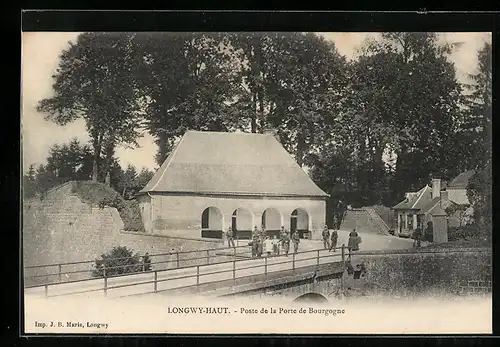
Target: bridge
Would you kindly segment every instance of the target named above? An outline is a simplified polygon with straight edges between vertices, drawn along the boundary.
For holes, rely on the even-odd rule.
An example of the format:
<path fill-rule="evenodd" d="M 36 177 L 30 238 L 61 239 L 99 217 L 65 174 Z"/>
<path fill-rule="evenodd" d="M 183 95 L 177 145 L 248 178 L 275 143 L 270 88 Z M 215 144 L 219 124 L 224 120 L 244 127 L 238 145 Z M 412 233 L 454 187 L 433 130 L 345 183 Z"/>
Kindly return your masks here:
<path fill-rule="evenodd" d="M 154 293 L 166 295 L 177 295 L 189 293 L 220 296 L 231 295 L 238 293 L 260 290 L 270 285 L 283 285 L 294 282 L 310 282 L 310 280 L 325 277 L 340 278 L 345 268 L 346 261 L 351 259 L 352 254 L 343 244 L 330 252 L 323 249 L 308 250 L 286 255 L 264 256 L 260 258 L 252 258 L 248 255 L 251 246 L 239 246 L 232 248 L 222 248 L 170 253 L 155 254 L 151 255 L 151 270 L 119 275 L 106 275 L 106 268 L 101 277 L 94 277 L 91 272 L 91 268 L 95 261 L 87 261 L 25 267 L 25 294 L 30 295 L 50 297 L 61 296 L 83 296 L 87 297 L 102 296 L 118 298 L 136 295 L 146 295 Z M 35 273 L 42 269 L 45 274 L 37 275 L 29 275 L 30 271 Z M 85 274 L 72 281 L 71 276 L 81 273 Z M 200 254 L 200 252 L 206 255 L 189 257 L 190 254 Z M 86 269 L 81 270 L 73 269 L 83 265 Z M 68 267 L 74 267 L 68 271 L 61 270 Z M 230 256 L 233 260 L 224 260 Z M 107 268 L 109 274 L 112 268 Z M 26 282 L 39 282 L 31 284 Z"/>

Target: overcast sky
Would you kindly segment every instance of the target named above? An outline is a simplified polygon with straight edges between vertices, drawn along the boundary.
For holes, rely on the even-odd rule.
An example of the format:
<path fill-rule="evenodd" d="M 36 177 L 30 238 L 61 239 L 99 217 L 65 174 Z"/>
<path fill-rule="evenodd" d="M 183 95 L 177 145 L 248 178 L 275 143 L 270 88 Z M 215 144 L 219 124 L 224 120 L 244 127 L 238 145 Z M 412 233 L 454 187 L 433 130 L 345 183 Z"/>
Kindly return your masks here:
<path fill-rule="evenodd" d="M 68 41 L 75 41 L 79 33 L 33 32 L 22 34 L 22 129 L 24 171 L 31 164 L 45 164 L 50 146 L 56 143 L 67 143 L 71 138 L 75 137 L 85 142 L 89 140 L 84 123 L 81 119 L 63 127 L 44 120 L 43 115 L 36 112 L 35 108 L 38 101 L 52 95 L 52 77 L 58 64 L 61 52 L 68 47 Z M 455 64 L 459 81 L 465 81 L 467 74 L 476 72 L 477 66 L 477 52 L 483 45 L 485 41 L 491 42 L 491 37 L 489 33 L 444 33 L 439 35 L 441 40 L 450 43 L 463 42 L 463 45 L 452 54 L 451 59 Z M 144 167 L 154 170 L 158 167 L 154 160 L 157 148 L 151 136 L 145 134 L 139 141 L 140 148 L 130 149 L 118 148 L 116 152 L 122 166 L 131 164 L 140 169 Z M 378 33 L 320 33 L 328 39 L 334 41 L 340 53 L 344 55 L 349 59 L 355 59 L 357 51 L 365 39 L 370 37 L 377 38 Z"/>

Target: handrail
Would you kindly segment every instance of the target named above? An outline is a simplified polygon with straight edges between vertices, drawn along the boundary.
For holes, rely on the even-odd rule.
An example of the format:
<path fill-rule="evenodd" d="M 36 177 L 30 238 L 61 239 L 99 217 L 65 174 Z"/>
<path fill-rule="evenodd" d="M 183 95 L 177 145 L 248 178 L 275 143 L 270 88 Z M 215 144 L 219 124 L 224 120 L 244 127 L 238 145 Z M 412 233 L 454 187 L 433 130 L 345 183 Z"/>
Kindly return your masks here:
<path fill-rule="evenodd" d="M 158 273 L 164 273 L 169 271 L 187 269 L 196 267 L 199 271 L 199 267 L 203 267 L 219 265 L 234 263 L 232 264 L 240 263 L 244 261 L 254 261 L 263 260 L 267 263 L 267 258 L 277 258 L 282 257 L 286 258 L 286 254 L 279 254 L 281 255 L 259 258 L 241 259 L 219 262 L 210 264 L 190 265 L 182 267 L 158 270 L 153 270 L 108 276 L 87 278 L 78 280 L 73 280 L 62 282 L 58 282 L 39 284 L 29 286 L 25 286 L 25 288 L 33 288 L 44 287 L 81 282 L 96 281 L 96 280 L 116 278 L 141 275 L 155 273 L 156 278 Z M 305 251 L 294 253 L 292 259 L 287 261 L 274 263 L 266 265 L 262 264 L 254 266 L 256 268 L 266 266 L 273 266 L 288 263 L 293 263 L 293 269 L 295 269 L 295 263 L 314 259 L 318 259 L 318 264 L 320 258 L 326 258 L 339 256 L 343 257 L 343 253 L 334 253 L 321 256 L 318 258 L 319 254 L 318 250 L 308 250 Z M 301 259 L 296 259 L 296 254 L 302 254 L 311 253 L 313 252 L 317 253 L 317 256 Z M 241 268 L 225 270 L 223 272 L 237 271 L 247 269 L 248 268 Z M 156 282 L 162 282 L 170 280 L 181 279 L 185 277 L 181 277 L 179 278 L 171 278 L 164 280 L 159 280 Z M 205 273 L 203 274 L 198 274 L 198 277 L 208 275 Z M 130 285 L 138 285 L 143 283 L 139 282 Z M 334 249 L 342 249 L 342 247 L 337 247 Z M 193 275 L 189 275 L 187 277 L 193 277 Z M 111 289 L 109 286 L 107 289 Z"/>
<path fill-rule="evenodd" d="M 256 275 L 235 276 L 237 271 L 255 268 L 260 268 L 264 267 L 264 274 L 267 278 L 267 274 L 286 270 L 267 271 L 269 267 L 289 263 L 293 263 L 292 271 L 295 271 L 296 269 L 310 266 L 319 266 L 319 259 L 323 258 L 340 257 L 343 263 L 345 260 L 345 245 L 341 246 L 334 249 L 342 248 L 342 253 L 329 253 L 326 255 L 320 255 L 318 250 L 311 250 L 294 253 L 294 254 L 302 254 L 316 252 L 316 256 L 310 257 L 303 259 L 297 259 L 294 257 L 290 260 L 279 262 L 269 264 L 267 259 L 286 257 L 285 255 L 281 255 L 269 257 L 240 260 L 235 260 L 218 263 L 218 265 L 232 263 L 233 267 L 229 269 L 209 272 L 207 273 L 200 273 L 200 268 L 216 264 L 205 264 L 188 267 L 191 268 L 196 268 L 196 274 L 187 275 L 163 279 L 158 280 L 158 273 L 161 273 L 173 270 L 173 269 L 158 270 L 129 274 L 125 276 L 154 273 L 154 280 L 150 280 L 125 284 L 120 284 L 112 286 L 107 285 L 108 278 L 123 277 L 124 275 L 95 278 L 82 280 L 72 282 L 83 282 L 91 280 L 104 280 L 104 287 L 74 292 L 52 295 L 49 297 L 62 296 L 87 293 L 100 291 L 104 291 L 105 296 L 109 290 L 129 287 L 148 284 L 154 284 L 154 292 L 157 292 L 157 287 L 158 283 L 190 278 L 196 278 L 196 286 L 198 287 L 200 283 L 200 277 L 224 273 L 233 273 L 232 279 L 252 277 Z M 249 261 L 252 260 L 264 260 L 264 264 L 260 264 L 248 267 L 236 268 L 235 263 L 243 261 Z M 45 294 L 48 298 L 48 287 L 59 285 L 63 283 L 53 283 L 28 287 L 26 288 L 45 287 Z M 297 267 L 295 263 L 317 259 L 316 265 L 306 265 Z M 166 289 L 168 290 L 179 289 L 188 287 L 192 287 L 195 285 L 189 285 Z M 211 282 L 205 282 L 201 284 L 216 283 L 220 281 L 213 281 Z"/>
<path fill-rule="evenodd" d="M 170 252 L 166 253 L 148 254 L 149 258 L 153 257 L 171 255 L 184 254 L 200 252 L 215 251 L 227 250 L 237 248 L 252 247 L 248 245 L 240 245 L 242 246 L 216 248 L 187 251 Z M 71 265 L 91 263 L 95 263 L 96 259 L 93 260 L 79 261 L 74 262 L 58 263 L 40 265 L 24 266 L 25 269 L 39 268 L 48 267 L 53 267 L 61 265 Z M 130 257 L 126 257 L 108 258 L 114 260 L 131 259 L 136 257 L 135 256 Z M 180 259 L 183 260 L 185 259 Z"/>

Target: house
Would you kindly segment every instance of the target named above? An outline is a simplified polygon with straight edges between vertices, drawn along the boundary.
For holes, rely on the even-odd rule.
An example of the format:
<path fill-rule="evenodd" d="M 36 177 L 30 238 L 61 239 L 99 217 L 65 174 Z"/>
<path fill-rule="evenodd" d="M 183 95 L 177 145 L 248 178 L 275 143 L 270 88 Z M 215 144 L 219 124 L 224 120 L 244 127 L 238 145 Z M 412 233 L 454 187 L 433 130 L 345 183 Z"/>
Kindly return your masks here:
<path fill-rule="evenodd" d="M 178 144 L 152 178 L 137 196 L 146 230 L 151 233 L 172 234 L 195 238 L 203 237 L 220 238 L 231 226 L 238 238 L 250 238 L 253 227 L 264 228 L 269 235 L 277 234 L 282 225 L 288 230 L 299 230 L 301 237 L 321 238 L 321 229 L 325 223 L 326 201 L 328 195 L 319 188 L 294 160 L 271 133 L 261 134 L 187 131 Z"/>
<path fill-rule="evenodd" d="M 458 212 L 448 215 L 445 210 L 452 205 L 466 207 L 469 203 L 466 192 L 467 185 L 474 172 L 468 171 L 458 175 L 446 185 L 439 179 L 433 179 L 430 185 L 426 185 L 416 192 L 407 192 L 404 200 L 393 207 L 397 219 L 398 233 L 401 236 L 409 236 L 418 226 L 424 231 L 428 222 L 432 222 L 435 230 L 436 220 L 445 217 L 446 221 L 446 228 L 459 226 L 462 222 L 463 216 Z"/>

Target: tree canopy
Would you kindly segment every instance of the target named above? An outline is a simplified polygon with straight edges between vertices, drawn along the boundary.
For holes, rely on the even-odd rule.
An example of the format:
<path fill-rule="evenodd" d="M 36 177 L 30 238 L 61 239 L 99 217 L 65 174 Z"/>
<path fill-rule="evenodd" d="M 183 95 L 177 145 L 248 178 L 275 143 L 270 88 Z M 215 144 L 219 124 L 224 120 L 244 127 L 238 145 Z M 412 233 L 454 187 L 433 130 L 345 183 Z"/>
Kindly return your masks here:
<path fill-rule="evenodd" d="M 185 130 L 240 131 L 260 133 L 271 130 L 300 165 L 307 169 L 317 184 L 336 199 L 348 203 L 393 205 L 401 199 L 406 191 L 419 189 L 434 177 L 450 179 L 462 171 L 487 167 L 491 152 L 491 45 L 487 45 L 479 54 L 479 72 L 471 76 L 471 85 L 465 86 L 458 82 L 454 65 L 449 58 L 453 48 L 440 42 L 437 33 L 384 33 L 380 39 L 366 42 L 355 60 L 349 61 L 339 53 L 334 43 L 314 33 L 262 33 L 84 33 L 62 53 L 54 79 L 54 96 L 40 101 L 39 108 L 52 121 L 64 125 L 78 118 L 84 118 L 91 141 L 90 147 L 62 151 L 72 153 L 62 164 L 55 150 L 47 167 L 39 168 L 40 175 L 50 175 L 56 165 L 59 176 L 87 175 L 91 164 L 91 179 L 104 181 L 107 175 L 112 185 L 123 194 L 134 192 L 151 173 L 137 173 L 135 168 L 120 168 L 114 156 L 115 147 L 123 145 L 135 145 L 141 129 L 148 131 L 158 145 L 157 162 L 162 163 Z"/>

